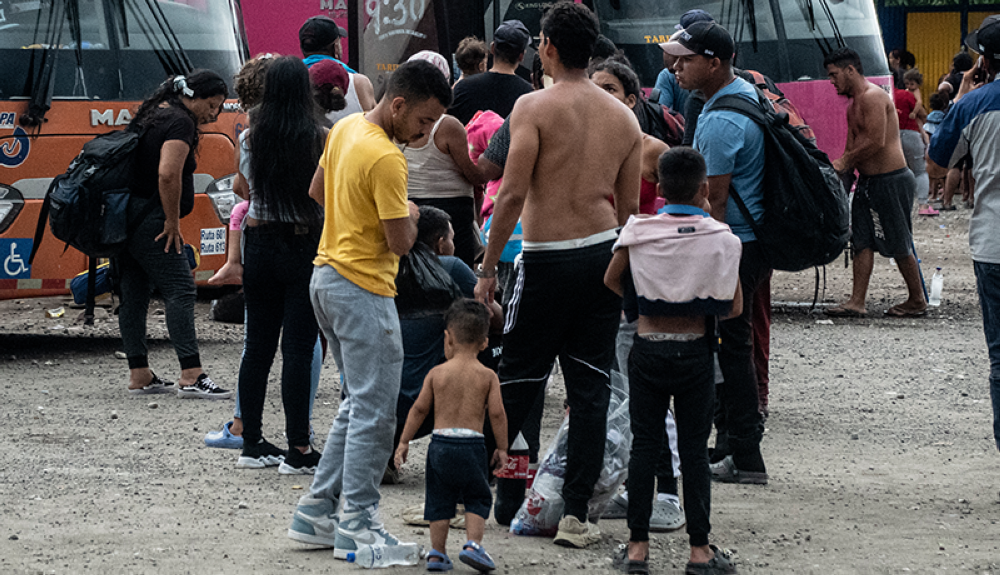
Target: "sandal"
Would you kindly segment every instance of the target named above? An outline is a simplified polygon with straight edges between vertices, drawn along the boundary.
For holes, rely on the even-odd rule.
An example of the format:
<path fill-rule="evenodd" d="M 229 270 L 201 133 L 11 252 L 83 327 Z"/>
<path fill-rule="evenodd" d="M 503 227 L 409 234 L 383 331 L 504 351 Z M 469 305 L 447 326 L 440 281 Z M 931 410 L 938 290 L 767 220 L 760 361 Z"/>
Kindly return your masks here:
<path fill-rule="evenodd" d="M 863 318 L 867 317 L 866 312 L 861 312 L 840 306 L 839 307 L 829 308 L 824 310 L 824 314 L 830 317 L 839 318 Z"/>
<path fill-rule="evenodd" d="M 140 388 L 128 388 L 129 394 L 134 395 L 164 394 L 169 393 L 174 393 L 176 387 L 174 383 L 160 378 L 154 373 L 150 382 Z"/>
<path fill-rule="evenodd" d="M 710 561 L 706 563 L 698 563 L 688 562 L 685 569 L 685 575 L 732 575 L 737 573 L 736 568 L 732 561 L 731 552 L 727 550 L 720 549 L 714 545 L 709 546 L 715 554 Z"/>
<path fill-rule="evenodd" d="M 495 570 L 496 566 L 489 554 L 483 549 L 481 545 L 469 539 L 463 546 L 463 549 L 460 554 L 460 561 L 465 564 L 481 572 L 487 572 Z"/>
<path fill-rule="evenodd" d="M 440 553 L 439 551 L 431 549 L 426 556 L 427 560 L 426 567 L 427 571 L 432 572 L 441 572 L 453 570 L 453 563 L 446 554 Z M 430 561 L 431 557 L 437 559 L 437 561 Z"/>
<path fill-rule="evenodd" d="M 632 575 L 649 575 L 649 556 L 647 554 L 644 560 L 633 560 L 628 557 L 628 544 L 621 544 L 613 557 L 612 563 L 615 568 L 620 571 Z"/>
<path fill-rule="evenodd" d="M 927 314 L 927 309 L 917 310 L 910 310 L 904 309 L 898 306 L 893 306 L 884 312 L 884 315 L 888 317 L 903 318 L 909 318 L 922 317 Z"/>

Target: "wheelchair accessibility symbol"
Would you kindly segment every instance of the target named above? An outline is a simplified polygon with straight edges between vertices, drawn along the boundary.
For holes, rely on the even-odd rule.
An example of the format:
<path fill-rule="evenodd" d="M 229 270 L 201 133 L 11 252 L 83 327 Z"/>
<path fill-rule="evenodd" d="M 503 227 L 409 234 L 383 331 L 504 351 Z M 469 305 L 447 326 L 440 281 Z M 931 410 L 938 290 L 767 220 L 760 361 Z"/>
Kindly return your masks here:
<path fill-rule="evenodd" d="M 33 240 L 29 239 L 0 239 L 0 255 L 3 259 L 3 265 L 0 271 L 0 278 L 13 279 L 26 279 L 30 278 L 31 272 L 31 266 L 26 262 L 31 251 Z"/>

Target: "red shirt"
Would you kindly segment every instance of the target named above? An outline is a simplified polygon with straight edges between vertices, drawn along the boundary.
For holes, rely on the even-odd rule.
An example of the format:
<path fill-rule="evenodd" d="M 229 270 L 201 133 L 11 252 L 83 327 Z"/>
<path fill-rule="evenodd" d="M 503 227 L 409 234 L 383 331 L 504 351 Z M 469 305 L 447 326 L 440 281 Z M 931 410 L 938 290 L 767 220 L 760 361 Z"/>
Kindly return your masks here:
<path fill-rule="evenodd" d="M 916 120 L 909 118 L 916 106 L 916 100 L 914 95 L 907 90 L 902 90 L 896 89 L 894 92 L 894 101 L 898 117 L 900 130 L 920 131 Z"/>

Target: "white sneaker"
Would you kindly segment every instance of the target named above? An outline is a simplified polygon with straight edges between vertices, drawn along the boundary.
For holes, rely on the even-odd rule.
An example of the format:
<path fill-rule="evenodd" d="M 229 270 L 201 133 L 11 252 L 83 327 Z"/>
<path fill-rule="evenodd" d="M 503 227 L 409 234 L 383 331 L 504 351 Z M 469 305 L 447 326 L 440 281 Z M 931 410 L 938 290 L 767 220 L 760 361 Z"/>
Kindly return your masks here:
<path fill-rule="evenodd" d="M 335 539 L 334 552 L 334 558 L 346 560 L 348 553 L 353 553 L 361 546 L 366 545 L 370 546 L 374 545 L 389 546 L 412 544 L 400 542 L 397 538 L 386 531 L 379 515 L 378 504 L 365 509 L 341 513 Z"/>
<path fill-rule="evenodd" d="M 557 533 L 554 540 L 555 544 L 568 547 L 585 548 L 591 544 L 599 542 L 601 538 L 600 529 L 596 524 L 588 522 L 584 524 L 577 518 L 571 515 L 567 515 L 560 520 Z"/>

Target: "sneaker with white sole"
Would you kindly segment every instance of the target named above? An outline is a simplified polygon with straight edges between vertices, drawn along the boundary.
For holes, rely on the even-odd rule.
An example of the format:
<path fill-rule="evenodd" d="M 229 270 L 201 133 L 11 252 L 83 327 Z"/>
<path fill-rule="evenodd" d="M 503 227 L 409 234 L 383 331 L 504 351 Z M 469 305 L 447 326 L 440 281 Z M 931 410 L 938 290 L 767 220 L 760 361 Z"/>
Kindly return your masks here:
<path fill-rule="evenodd" d="M 232 391 L 221 388 L 211 380 L 207 374 L 202 373 L 198 377 L 195 383 L 189 386 L 177 386 L 177 397 L 182 398 L 219 399 L 228 399 L 234 395 Z"/>
<path fill-rule="evenodd" d="M 290 448 L 279 466 L 278 473 L 285 475 L 314 475 L 321 456 L 319 452 L 314 449 L 310 448 L 309 452 L 304 454 L 296 448 Z"/>
<path fill-rule="evenodd" d="M 244 445 L 241 455 L 237 462 L 236 467 L 243 469 L 260 469 L 277 466 L 283 462 L 286 456 L 286 452 L 263 439 L 262 439 L 255 445 Z"/>
<path fill-rule="evenodd" d="M 649 530 L 656 532 L 667 532 L 674 531 L 683 527 L 686 523 L 685 515 L 679 503 L 673 500 L 654 501 L 651 515 L 649 523 Z"/>
<path fill-rule="evenodd" d="M 176 385 L 172 382 L 163 379 L 152 373 L 152 378 L 148 384 L 140 388 L 128 388 L 129 395 L 143 395 L 158 394 L 175 393 Z"/>
<path fill-rule="evenodd" d="M 568 547 L 585 548 L 590 545 L 599 542 L 601 538 L 600 529 L 596 524 L 588 522 L 583 524 L 577 517 L 571 515 L 567 515 L 560 520 L 557 533 L 554 540 L 555 544 Z"/>
<path fill-rule="evenodd" d="M 225 423 L 221 430 L 209 432 L 204 436 L 204 442 L 208 447 L 228 449 L 242 449 L 243 445 L 243 440 L 242 436 L 233 435 L 230 430 L 234 421 L 230 421 Z"/>
<path fill-rule="evenodd" d="M 334 547 L 336 541 L 338 524 L 338 518 L 336 514 L 336 503 L 328 499 L 315 498 L 310 495 L 306 495 L 300 498 L 287 534 L 290 539 L 303 543 L 328 547 Z"/>
<path fill-rule="evenodd" d="M 725 483 L 764 485 L 768 484 L 768 474 L 765 472 L 756 472 L 744 471 L 737 468 L 732 455 L 729 455 L 716 463 L 710 464 L 711 479 L 714 481 Z"/>
<path fill-rule="evenodd" d="M 370 546 L 375 545 L 387 546 L 406 545 L 411 544 L 400 542 L 397 538 L 386 531 L 380 517 L 377 503 L 367 509 L 341 513 L 334 548 L 334 558 L 346 560 L 348 553 L 353 553 L 361 546 L 366 545 Z"/>

